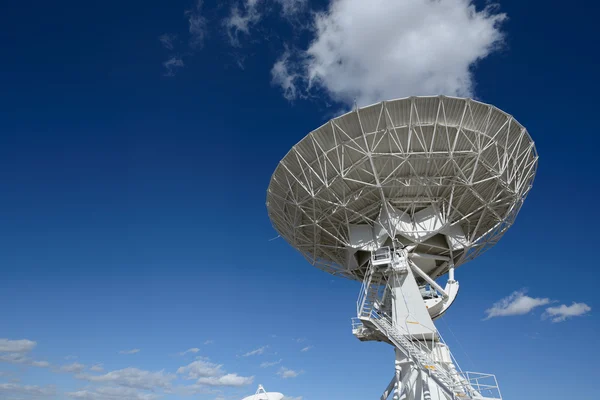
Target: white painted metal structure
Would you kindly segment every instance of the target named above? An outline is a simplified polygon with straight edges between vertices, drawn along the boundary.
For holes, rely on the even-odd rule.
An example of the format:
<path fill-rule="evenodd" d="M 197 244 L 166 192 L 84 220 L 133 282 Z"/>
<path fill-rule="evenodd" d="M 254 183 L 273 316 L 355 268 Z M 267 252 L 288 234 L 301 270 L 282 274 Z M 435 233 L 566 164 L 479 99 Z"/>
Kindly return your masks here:
<path fill-rule="evenodd" d="M 255 394 L 244 398 L 244 399 L 241 400 L 282 400 L 284 396 L 282 393 L 276 392 L 266 392 L 266 391 L 262 385 L 259 385 L 257 390 Z"/>
<path fill-rule="evenodd" d="M 501 398 L 493 375 L 464 375 L 456 365 L 433 323 L 455 300 L 459 286 L 454 277 L 454 269 L 477 256 L 495 244 L 512 224 L 533 182 L 538 159 L 534 144 L 525 128 L 511 116 L 492 106 L 469 99 L 439 96 L 408 98 L 384 102 L 359 109 L 329 121 L 296 144 L 278 165 L 271 179 L 267 196 L 268 213 L 276 230 L 314 265 L 330 273 L 363 282 L 357 306 L 358 317 L 353 330 L 360 340 L 384 340 L 396 347 L 396 372 L 382 400 L 394 390 L 394 398 L 421 399 L 480 398 Z M 448 273 L 448 281 L 444 289 L 434 280 Z"/>

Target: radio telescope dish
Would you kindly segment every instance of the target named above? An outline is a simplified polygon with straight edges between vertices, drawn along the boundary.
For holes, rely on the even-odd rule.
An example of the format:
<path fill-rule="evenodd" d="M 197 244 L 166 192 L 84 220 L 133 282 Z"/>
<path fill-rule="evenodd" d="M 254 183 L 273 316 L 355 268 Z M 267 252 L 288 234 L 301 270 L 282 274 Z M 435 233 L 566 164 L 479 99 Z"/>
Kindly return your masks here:
<path fill-rule="evenodd" d="M 276 392 L 266 392 L 263 386 L 259 385 L 257 390 L 255 394 L 250 396 L 248 396 L 241 400 L 282 400 L 284 396 L 282 393 Z"/>
<path fill-rule="evenodd" d="M 355 110 L 332 120 L 310 133 L 293 147 L 278 165 L 271 179 L 267 197 L 268 212 L 274 227 L 283 238 L 302 253 L 310 263 L 332 274 L 359 280 L 363 280 L 370 251 L 395 242 L 412 248 L 412 252 L 426 256 L 421 263 L 422 270 L 434 279 L 448 271 L 450 263 L 456 267 L 476 257 L 496 243 L 513 223 L 533 182 L 538 158 L 534 144 L 526 129 L 510 115 L 493 106 L 469 99 L 440 96 L 436 97 L 413 97 L 383 102 Z"/>
<path fill-rule="evenodd" d="M 433 322 L 447 311 L 457 297 L 460 284 L 454 279 L 455 268 L 475 258 L 497 243 L 514 221 L 533 183 L 538 162 L 535 146 L 526 129 L 510 115 L 493 106 L 469 99 L 438 96 L 434 97 L 413 97 L 383 102 L 355 110 L 329 121 L 297 143 L 280 162 L 272 176 L 267 194 L 267 210 L 274 227 L 283 238 L 306 257 L 310 263 L 330 273 L 362 282 L 357 304 L 357 316 L 353 321 L 353 334 L 362 341 L 384 341 L 394 346 L 396 359 L 394 376 L 380 399 L 385 400 L 394 392 L 393 399 L 453 400 L 457 399 L 488 400 L 502 398 L 494 375 L 461 371 Z M 446 274 L 449 280 L 443 288 L 434 280 Z"/>

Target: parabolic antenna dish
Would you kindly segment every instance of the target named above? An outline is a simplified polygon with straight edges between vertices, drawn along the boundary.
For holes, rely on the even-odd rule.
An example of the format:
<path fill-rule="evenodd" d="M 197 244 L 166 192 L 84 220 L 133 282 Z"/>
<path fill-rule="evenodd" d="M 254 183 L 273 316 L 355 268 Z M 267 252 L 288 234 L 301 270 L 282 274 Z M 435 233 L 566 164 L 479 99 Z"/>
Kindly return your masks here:
<path fill-rule="evenodd" d="M 433 279 L 446 273 L 451 265 L 458 266 L 476 257 L 498 241 L 514 221 L 534 180 L 538 158 L 534 144 L 526 129 L 510 115 L 493 106 L 469 99 L 438 96 L 434 97 L 413 97 L 383 102 L 355 110 L 333 119 L 309 134 L 292 148 L 278 165 L 271 179 L 267 195 L 267 209 L 274 227 L 283 238 L 302 253 L 312 264 L 332 274 L 359 280 L 363 279 L 371 252 L 383 246 L 399 245 L 418 256 L 420 268 Z"/>
<path fill-rule="evenodd" d="M 263 392 L 265 393 L 260 393 L 246 397 L 242 400 L 282 400 L 284 396 L 282 393 L 274 392 Z"/>
<path fill-rule="evenodd" d="M 276 392 L 266 392 L 262 385 L 259 385 L 257 392 L 253 395 L 244 398 L 241 400 L 282 400 L 284 396 L 282 393 Z"/>

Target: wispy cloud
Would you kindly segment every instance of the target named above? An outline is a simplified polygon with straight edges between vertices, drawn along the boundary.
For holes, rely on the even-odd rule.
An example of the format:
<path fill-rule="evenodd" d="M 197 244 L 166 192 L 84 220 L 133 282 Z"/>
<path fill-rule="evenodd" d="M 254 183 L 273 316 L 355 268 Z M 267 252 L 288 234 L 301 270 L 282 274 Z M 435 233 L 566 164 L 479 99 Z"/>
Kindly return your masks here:
<path fill-rule="evenodd" d="M 283 16 L 288 18 L 292 17 L 305 10 L 307 6 L 308 0 L 273 0 L 281 6 L 281 12 Z"/>
<path fill-rule="evenodd" d="M 96 372 L 102 372 L 104 371 L 103 364 L 99 363 L 97 364 L 95 364 L 90 367 L 90 370 Z"/>
<path fill-rule="evenodd" d="M 136 354 L 140 352 L 141 350 L 137 348 L 135 348 L 133 349 L 127 350 L 123 350 L 119 351 L 119 354 L 123 354 L 127 355 Z"/>
<path fill-rule="evenodd" d="M 493 304 L 493 306 L 486 310 L 486 320 L 491 318 L 498 317 L 521 315 L 527 314 L 538 307 L 549 304 L 551 300 L 548 298 L 534 298 L 526 295 L 526 290 L 522 288 L 522 290 L 514 292 L 510 295 Z"/>
<path fill-rule="evenodd" d="M 32 366 L 43 368 L 49 367 L 50 365 L 50 363 L 46 361 L 42 361 L 32 360 L 30 364 Z"/>
<path fill-rule="evenodd" d="M 243 354 L 243 357 L 247 357 L 251 356 L 260 355 L 264 354 L 265 350 L 269 347 L 267 346 L 263 346 L 261 347 Z"/>
<path fill-rule="evenodd" d="M 214 340 L 207 340 L 202 344 L 207 345 L 214 344 Z"/>
<path fill-rule="evenodd" d="M 177 56 L 173 56 L 163 63 L 163 65 L 166 71 L 164 75 L 170 77 L 174 76 L 175 75 L 177 70 L 184 67 L 185 65 L 181 57 Z"/>
<path fill-rule="evenodd" d="M 14 364 L 20 364 L 32 366 L 37 367 L 47 367 L 51 364 L 45 361 L 40 361 L 34 360 L 27 356 L 19 353 L 0 353 L 0 362 L 4 362 Z"/>
<path fill-rule="evenodd" d="M 201 350 L 198 348 L 191 348 L 177 354 L 182 356 L 192 353 L 196 354 Z"/>
<path fill-rule="evenodd" d="M 66 365 L 61 366 L 59 369 L 60 372 L 76 373 L 80 373 L 81 372 L 85 369 L 85 365 L 75 362 L 74 363 Z"/>
<path fill-rule="evenodd" d="M 231 7 L 229 16 L 223 20 L 223 24 L 227 32 L 229 38 L 229 42 L 232 46 L 239 47 L 240 45 L 240 36 L 243 34 L 248 35 L 250 31 L 250 27 L 259 22 L 262 17 L 262 15 L 258 9 L 259 1 L 255 0 L 247 0 L 239 4 L 235 4 Z"/>
<path fill-rule="evenodd" d="M 197 49 L 203 46 L 207 31 L 207 23 L 206 19 L 202 14 L 203 0 L 197 0 L 195 6 L 191 9 L 185 12 L 188 18 L 190 41 L 190 46 L 193 49 Z"/>
<path fill-rule="evenodd" d="M 159 40 L 163 47 L 167 49 L 168 50 L 173 50 L 174 48 L 174 41 L 176 40 L 177 36 L 178 35 L 170 33 L 166 33 L 160 36 L 159 35 Z"/>
<path fill-rule="evenodd" d="M 313 347 L 314 346 L 311 345 L 307 346 L 301 349 L 301 352 L 306 352 L 312 349 Z"/>
<path fill-rule="evenodd" d="M 54 386 L 23 385 L 15 383 L 0 383 L 0 398 L 7 399 L 20 399 L 25 398 L 29 399 L 36 398 L 43 398 L 53 396 L 56 394 L 56 390 Z"/>
<path fill-rule="evenodd" d="M 131 367 L 112 371 L 102 375 L 79 374 L 74 376 L 78 379 L 91 382 L 122 386 L 136 389 L 149 390 L 166 389 L 171 387 L 173 380 L 177 377 L 173 374 L 169 374 L 164 371 L 151 371 L 143 370 Z"/>
<path fill-rule="evenodd" d="M 538 332 L 534 332 L 532 333 L 527 333 L 524 335 L 530 339 L 535 340 L 536 340 L 540 337 L 540 333 Z"/>
<path fill-rule="evenodd" d="M 66 393 L 69 398 L 84 400 L 119 400 L 123 399 L 132 400 L 155 400 L 160 398 L 162 396 L 152 393 L 143 392 L 136 389 L 121 387 L 112 387 L 104 387 L 90 388 Z"/>
<path fill-rule="evenodd" d="M 297 82 L 302 79 L 301 75 L 291 70 L 289 61 L 291 53 L 287 48 L 273 66 L 271 70 L 271 83 L 276 86 L 280 87 L 283 92 L 283 96 L 289 101 L 293 101 L 299 97 L 304 97 L 304 95 L 298 92 Z"/>
<path fill-rule="evenodd" d="M 265 368 L 277 365 L 281 363 L 282 361 L 282 359 L 281 359 L 277 361 L 267 362 L 262 362 L 260 365 L 261 368 Z"/>
<path fill-rule="evenodd" d="M 562 322 L 569 318 L 586 315 L 587 313 L 591 311 L 591 307 L 584 303 L 577 303 L 573 302 L 570 306 L 564 304 L 556 307 L 552 307 L 546 308 L 544 315 L 545 318 L 550 318 L 553 323 Z"/>
<path fill-rule="evenodd" d="M 303 373 L 303 371 L 296 371 L 285 367 L 281 367 L 277 374 L 281 377 L 285 379 L 294 378 L 298 377 L 299 375 Z"/>
<path fill-rule="evenodd" d="M 229 16 L 222 21 L 228 33 L 230 45 L 238 47 L 241 45 L 240 40 L 243 35 L 249 35 L 252 28 L 258 24 L 263 18 L 265 13 L 271 10 L 271 4 L 274 4 L 280 8 L 282 17 L 288 20 L 292 20 L 301 13 L 306 10 L 308 1 L 306 0 L 243 0 L 235 3 L 231 6 Z"/>

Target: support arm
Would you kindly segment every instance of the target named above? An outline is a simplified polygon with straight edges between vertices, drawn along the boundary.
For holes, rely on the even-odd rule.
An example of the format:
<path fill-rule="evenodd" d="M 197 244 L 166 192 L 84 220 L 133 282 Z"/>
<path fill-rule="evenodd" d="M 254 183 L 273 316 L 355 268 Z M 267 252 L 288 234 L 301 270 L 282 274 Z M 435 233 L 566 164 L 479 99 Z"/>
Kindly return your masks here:
<path fill-rule="evenodd" d="M 425 273 L 414 263 L 414 262 L 410 261 L 408 263 L 412 270 L 427 282 L 438 291 L 442 295 L 444 299 L 447 299 L 449 296 L 447 292 Z"/>
<path fill-rule="evenodd" d="M 387 400 L 393 389 L 397 381 L 396 375 L 395 374 L 390 383 L 384 392 L 380 399 L 381 400 Z"/>

